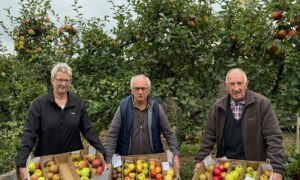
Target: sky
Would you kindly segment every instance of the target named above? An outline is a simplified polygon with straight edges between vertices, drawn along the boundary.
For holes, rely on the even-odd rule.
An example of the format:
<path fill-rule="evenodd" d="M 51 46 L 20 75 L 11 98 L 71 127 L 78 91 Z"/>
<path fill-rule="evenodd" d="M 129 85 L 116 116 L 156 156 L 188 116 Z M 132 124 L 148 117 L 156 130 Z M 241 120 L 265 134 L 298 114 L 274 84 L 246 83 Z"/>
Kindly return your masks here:
<path fill-rule="evenodd" d="M 92 17 L 103 18 L 105 15 L 112 16 L 113 11 L 112 10 L 112 4 L 106 0 L 78 0 L 78 4 L 83 7 L 80 11 L 83 15 L 84 18 L 88 19 Z M 19 4 L 20 0 L 0 0 L 0 21 L 3 21 L 5 25 L 9 27 L 10 21 L 8 20 L 6 11 L 4 9 L 10 7 L 12 15 L 18 16 L 19 12 L 20 6 Z M 51 3 L 52 7 L 57 14 L 59 14 L 61 19 L 65 16 L 74 17 L 75 13 L 71 5 L 74 4 L 74 0 L 52 0 Z M 7 48 L 10 53 L 14 52 L 13 51 L 13 43 L 12 39 L 3 32 L 2 28 L 0 28 L 0 40 Z M 113 0 L 114 4 L 120 5 L 123 4 L 127 4 L 127 0 Z M 113 19 L 109 19 L 112 21 L 106 25 L 107 31 L 115 25 L 115 21 Z"/>

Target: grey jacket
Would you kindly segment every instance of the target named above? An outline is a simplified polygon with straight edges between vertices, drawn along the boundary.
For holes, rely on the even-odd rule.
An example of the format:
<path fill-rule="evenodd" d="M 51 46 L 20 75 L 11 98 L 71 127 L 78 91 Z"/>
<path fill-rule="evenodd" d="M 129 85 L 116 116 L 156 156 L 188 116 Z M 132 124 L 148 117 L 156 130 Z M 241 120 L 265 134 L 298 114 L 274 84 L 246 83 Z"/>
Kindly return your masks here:
<path fill-rule="evenodd" d="M 285 164 L 284 151 L 282 139 L 283 135 L 279 125 L 278 120 L 269 99 L 259 94 L 249 90 L 246 91 L 246 103 L 242 118 L 241 126 L 246 160 L 263 161 L 269 158 L 274 171 L 283 175 L 285 171 Z M 202 161 L 212 150 L 216 143 L 217 149 L 217 156 L 220 157 L 222 148 L 224 148 L 224 143 L 223 132 L 226 118 L 228 102 L 231 96 L 227 95 L 216 101 L 208 115 L 206 127 L 204 135 L 202 139 L 200 151 L 197 153 L 195 158 L 196 162 Z"/>

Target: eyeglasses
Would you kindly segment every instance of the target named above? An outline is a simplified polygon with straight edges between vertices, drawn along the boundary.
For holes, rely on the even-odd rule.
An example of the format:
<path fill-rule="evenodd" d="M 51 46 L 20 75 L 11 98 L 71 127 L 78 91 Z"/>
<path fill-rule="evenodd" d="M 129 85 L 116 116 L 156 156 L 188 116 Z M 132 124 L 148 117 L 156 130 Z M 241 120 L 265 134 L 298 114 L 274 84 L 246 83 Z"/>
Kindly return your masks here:
<path fill-rule="evenodd" d="M 70 84 L 71 80 L 65 79 L 55 79 L 59 84 L 63 84 L 64 81 L 65 83 L 66 84 Z"/>
<path fill-rule="evenodd" d="M 133 90 L 137 91 L 141 91 L 139 90 L 144 91 L 145 91 L 149 88 L 145 87 L 133 87 Z"/>

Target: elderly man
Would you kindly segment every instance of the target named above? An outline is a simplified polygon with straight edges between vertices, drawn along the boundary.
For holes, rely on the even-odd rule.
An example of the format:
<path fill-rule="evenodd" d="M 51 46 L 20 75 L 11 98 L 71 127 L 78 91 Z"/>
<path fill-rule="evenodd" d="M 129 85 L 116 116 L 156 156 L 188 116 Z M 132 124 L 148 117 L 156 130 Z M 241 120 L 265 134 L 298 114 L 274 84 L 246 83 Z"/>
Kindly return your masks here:
<path fill-rule="evenodd" d="M 167 117 L 162 107 L 156 99 L 150 96 L 151 84 L 149 78 L 144 75 L 137 75 L 132 77 L 130 85 L 131 89 L 131 95 L 122 100 L 116 112 L 112 121 L 106 138 L 105 145 L 107 156 L 106 161 L 111 164 L 111 158 L 114 153 L 117 153 L 121 155 L 133 155 L 153 153 L 163 153 L 163 145 L 161 139 L 161 132 L 166 139 L 166 140 L 171 151 L 173 152 L 175 165 L 178 169 L 180 167 L 178 146 L 175 134 L 170 129 Z"/>
<path fill-rule="evenodd" d="M 205 132 L 201 144 L 201 149 L 196 155 L 196 168 L 200 166 L 200 162 L 209 154 L 216 143 L 217 149 L 217 157 L 221 157 L 225 156 L 231 159 L 239 159 L 259 161 L 264 161 L 269 158 L 274 171 L 273 180 L 281 180 L 285 169 L 284 149 L 282 143 L 282 133 L 276 116 L 270 101 L 265 97 L 248 89 L 247 90 L 248 82 L 247 77 L 244 71 L 238 68 L 229 70 L 227 74 L 225 84 L 228 94 L 223 97 L 216 102 L 211 109 L 208 115 Z"/>

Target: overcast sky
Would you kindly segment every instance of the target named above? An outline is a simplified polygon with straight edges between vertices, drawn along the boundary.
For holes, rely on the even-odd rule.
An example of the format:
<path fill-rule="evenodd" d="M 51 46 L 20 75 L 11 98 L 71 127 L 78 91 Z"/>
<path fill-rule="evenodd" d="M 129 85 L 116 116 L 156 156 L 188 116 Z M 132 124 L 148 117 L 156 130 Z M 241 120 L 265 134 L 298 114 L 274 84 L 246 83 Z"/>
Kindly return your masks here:
<path fill-rule="evenodd" d="M 81 12 L 86 19 L 90 18 L 91 17 L 97 17 L 102 19 L 106 15 L 112 16 L 112 4 L 106 0 L 78 0 L 78 4 L 82 6 Z M 75 15 L 71 5 L 74 4 L 73 0 L 52 0 L 52 8 L 53 8 L 55 12 L 59 14 L 61 19 L 65 16 L 74 17 Z M 12 14 L 18 16 L 19 12 L 20 6 L 19 4 L 20 0 L 0 0 L 0 20 L 4 22 L 6 26 L 9 26 L 9 22 L 6 16 L 7 15 L 5 10 L 2 9 L 6 8 L 11 7 L 11 10 Z M 12 52 L 13 48 L 13 43 L 12 39 L 4 34 L 2 28 L 0 28 L 0 40 L 3 44 L 7 46 L 9 52 Z M 114 3 L 119 5 L 122 4 L 127 4 L 127 0 L 113 0 Z M 106 25 L 107 30 L 114 26 L 115 23 L 112 19 L 110 23 Z"/>

